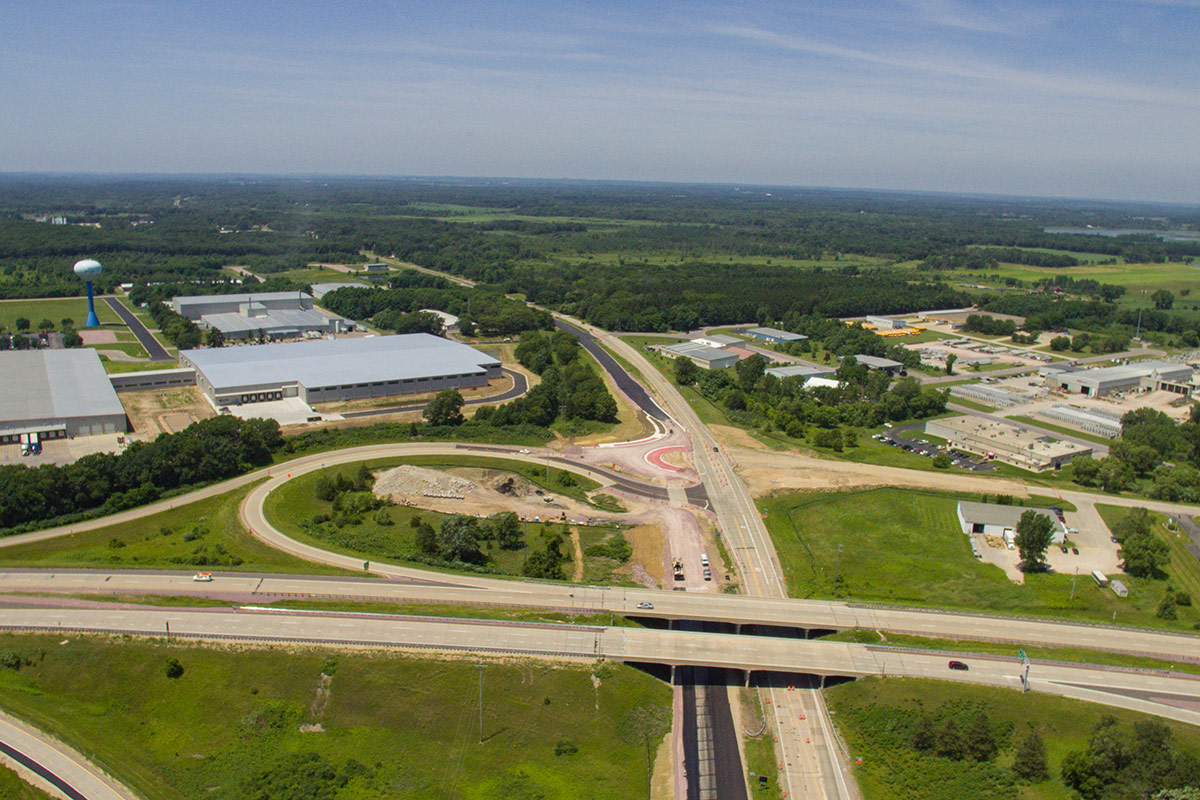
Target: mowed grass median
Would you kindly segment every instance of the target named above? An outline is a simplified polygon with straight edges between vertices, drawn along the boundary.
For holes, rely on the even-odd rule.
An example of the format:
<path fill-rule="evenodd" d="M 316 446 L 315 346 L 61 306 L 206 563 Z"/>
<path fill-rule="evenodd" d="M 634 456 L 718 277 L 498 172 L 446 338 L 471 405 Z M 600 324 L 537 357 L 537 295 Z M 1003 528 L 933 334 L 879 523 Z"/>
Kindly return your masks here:
<path fill-rule="evenodd" d="M 1126 599 L 1100 587 L 1086 576 L 1050 573 L 1028 574 L 1023 584 L 1014 583 L 1000 568 L 975 559 L 957 518 L 958 500 L 980 500 L 978 495 L 957 495 L 906 489 L 883 488 L 863 491 L 777 495 L 759 503 L 766 513 L 765 521 L 777 548 L 791 596 L 803 598 L 841 598 L 903 606 L 919 606 L 1008 614 L 1046 616 L 1113 623 L 1128 624 L 1190 631 L 1199 617 L 1194 608 L 1181 608 L 1177 621 L 1158 619 L 1155 614 L 1167 582 L 1120 576 L 1131 591 Z"/>
<path fill-rule="evenodd" d="M 487 661 L 483 667 L 483 742 L 479 725 L 479 670 L 472 660 L 419 658 L 402 655 L 305 649 L 213 648 L 107 637 L 2 635 L 0 649 L 21 657 L 20 669 L 0 668 L 0 706 L 79 749 L 149 800 L 240 800 L 251 797 L 306 797 L 345 800 L 429 798 L 565 800 L 582 797 L 619 800 L 646 796 L 648 760 L 669 729 L 671 688 L 626 666 L 525 660 Z M 183 671 L 175 678 L 166 675 L 172 658 Z"/>

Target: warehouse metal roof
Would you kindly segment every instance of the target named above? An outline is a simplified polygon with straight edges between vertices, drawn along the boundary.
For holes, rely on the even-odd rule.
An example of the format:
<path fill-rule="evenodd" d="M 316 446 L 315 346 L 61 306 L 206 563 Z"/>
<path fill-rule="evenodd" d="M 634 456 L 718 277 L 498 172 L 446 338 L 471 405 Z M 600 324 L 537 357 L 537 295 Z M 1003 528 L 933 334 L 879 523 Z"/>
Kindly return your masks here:
<path fill-rule="evenodd" d="M 466 345 L 428 334 L 398 335 L 214 348 L 183 351 L 181 355 L 193 364 L 217 391 L 223 388 L 295 382 L 311 388 L 459 375 L 476 375 L 500 366 L 500 361 Z"/>
<path fill-rule="evenodd" d="M 970 524 L 996 525 L 1015 529 L 1023 513 L 1031 510 L 1039 514 L 1046 516 L 1052 521 L 1054 529 L 1061 534 L 1066 532 L 1065 527 L 1054 512 L 1045 508 L 1033 508 L 1022 506 L 993 504 L 968 501 L 960 501 L 958 505 L 959 513 L 962 520 Z"/>
<path fill-rule="evenodd" d="M 772 375 L 781 379 L 789 377 L 798 376 L 806 378 L 813 377 L 825 377 L 834 374 L 834 370 L 823 368 L 804 365 L 791 365 L 787 366 L 767 368 L 766 373 Z"/>
<path fill-rule="evenodd" d="M 171 301 L 178 306 L 182 306 L 200 303 L 206 304 L 213 303 L 229 303 L 236 304 L 250 302 L 267 302 L 274 301 L 311 299 L 310 295 L 297 291 L 290 291 L 286 292 L 254 292 L 230 294 L 217 294 L 193 296 L 176 296 Z"/>
<path fill-rule="evenodd" d="M 873 369 L 891 369 L 900 368 L 904 366 L 901 362 L 885 358 L 872 356 L 863 354 L 859 354 L 855 356 L 858 363 Z"/>
<path fill-rule="evenodd" d="M 737 360 L 736 354 L 717 348 L 691 341 L 666 346 L 661 349 L 679 355 L 697 359 L 709 362 L 718 361 L 731 358 Z"/>
<path fill-rule="evenodd" d="M 1071 380 L 1103 383 L 1136 380 L 1156 373 L 1167 379 L 1185 379 L 1192 373 L 1192 369 L 1186 365 L 1157 361 L 1144 361 L 1123 365 L 1078 371 L 1071 375 Z"/>
<path fill-rule="evenodd" d="M 117 414 L 124 415 L 125 411 L 112 386 L 97 353 L 91 349 L 9 351 L 0 352 L 0 375 L 6 376 L 0 383 L 0 422 L 78 417 Z"/>
<path fill-rule="evenodd" d="M 316 299 L 321 299 L 324 295 L 342 288 L 373 288 L 367 284 L 355 281 L 350 282 L 334 283 L 315 283 L 310 285 L 312 296 Z"/>
<path fill-rule="evenodd" d="M 268 309 L 264 310 L 260 308 L 251 309 L 259 313 L 256 317 L 238 312 L 232 312 L 205 314 L 200 318 L 204 323 L 225 333 L 254 332 L 260 330 L 267 332 L 277 332 L 281 330 L 330 329 L 333 321 L 343 318 L 329 316 L 314 309 Z M 256 303 L 249 305 L 260 306 Z"/>
<path fill-rule="evenodd" d="M 782 341 L 796 341 L 809 338 L 804 335 L 793 333 L 770 327 L 754 327 L 745 330 L 744 333 L 763 338 L 769 338 L 778 339 Z"/>

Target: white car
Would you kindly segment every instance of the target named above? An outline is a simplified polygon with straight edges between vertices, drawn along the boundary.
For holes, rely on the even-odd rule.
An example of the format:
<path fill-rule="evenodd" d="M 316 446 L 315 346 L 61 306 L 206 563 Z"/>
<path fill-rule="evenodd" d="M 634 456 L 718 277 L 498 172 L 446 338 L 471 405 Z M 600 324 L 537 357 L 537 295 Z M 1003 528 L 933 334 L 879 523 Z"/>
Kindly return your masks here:
<path fill-rule="evenodd" d="M 198 572 L 192 577 L 193 582 L 213 582 L 213 575 L 209 572 Z"/>
<path fill-rule="evenodd" d="M 653 609 L 654 607 L 653 603 L 647 601 L 643 601 L 636 604 L 637 609 Z"/>

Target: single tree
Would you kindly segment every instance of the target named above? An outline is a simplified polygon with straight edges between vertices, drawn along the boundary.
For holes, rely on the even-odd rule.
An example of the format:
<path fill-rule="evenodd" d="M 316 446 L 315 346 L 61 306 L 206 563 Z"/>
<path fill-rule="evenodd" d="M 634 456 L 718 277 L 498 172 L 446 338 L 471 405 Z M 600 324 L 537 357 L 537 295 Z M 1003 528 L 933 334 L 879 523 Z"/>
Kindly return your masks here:
<path fill-rule="evenodd" d="M 439 392 L 423 411 L 423 416 L 431 425 L 440 426 L 454 426 L 461 425 L 464 420 L 461 410 L 464 404 L 463 396 L 456 389 L 449 389 Z"/>
<path fill-rule="evenodd" d="M 22 317 L 18 317 L 15 321 L 15 326 L 18 331 L 25 331 L 29 329 L 31 325 L 30 319 Z"/>
<path fill-rule="evenodd" d="M 473 517 L 461 514 L 456 514 L 443 520 L 438 532 L 438 552 L 444 558 L 450 561 L 460 561 L 470 563 L 477 563 L 483 560 L 483 556 L 478 546 L 479 536 L 478 521 Z"/>
<path fill-rule="evenodd" d="M 45 332 L 50 331 L 55 329 L 55 325 L 50 319 L 44 319 L 39 322 L 38 326 L 38 330 Z"/>
<path fill-rule="evenodd" d="M 421 521 L 415 526 L 414 543 L 419 552 L 426 555 L 435 555 L 438 551 L 438 538 L 434 529 L 426 522 Z"/>
<path fill-rule="evenodd" d="M 1168 310 L 1172 308 L 1175 297 L 1173 293 L 1165 289 L 1161 289 L 1152 293 L 1151 298 L 1156 308 L 1160 310 Z"/>
<path fill-rule="evenodd" d="M 682 356 L 676 358 L 674 362 L 674 376 L 677 383 L 682 386 L 687 386 L 694 385 L 698 379 L 700 370 L 697 366 L 691 359 Z"/>
<path fill-rule="evenodd" d="M 1049 776 L 1046 759 L 1045 745 L 1041 736 L 1035 731 L 1031 731 L 1021 742 L 1016 751 L 1013 770 L 1020 778 L 1032 782 L 1039 782 L 1047 780 Z"/>
<path fill-rule="evenodd" d="M 958 355 L 951 353 L 947 356 L 946 360 L 945 375 L 953 375 L 953 370 L 955 362 L 958 360 Z"/>
<path fill-rule="evenodd" d="M 1046 552 L 1052 542 L 1053 534 L 1053 522 L 1049 517 L 1032 510 L 1023 512 L 1018 522 L 1014 543 L 1016 544 L 1022 563 L 1021 567 L 1023 571 L 1039 571 L 1044 569 Z"/>
<path fill-rule="evenodd" d="M 219 329 L 214 327 L 208 329 L 205 334 L 205 344 L 211 348 L 219 348 L 224 346 L 225 342 L 225 338 L 223 332 Z"/>
<path fill-rule="evenodd" d="M 500 512 L 491 518 L 492 529 L 498 546 L 506 550 L 518 550 L 524 545 L 524 538 L 517 515 L 513 512 Z"/>
<path fill-rule="evenodd" d="M 1157 609 L 1156 613 L 1157 617 L 1166 620 L 1173 620 L 1177 619 L 1177 607 L 1174 592 L 1169 586 Z"/>

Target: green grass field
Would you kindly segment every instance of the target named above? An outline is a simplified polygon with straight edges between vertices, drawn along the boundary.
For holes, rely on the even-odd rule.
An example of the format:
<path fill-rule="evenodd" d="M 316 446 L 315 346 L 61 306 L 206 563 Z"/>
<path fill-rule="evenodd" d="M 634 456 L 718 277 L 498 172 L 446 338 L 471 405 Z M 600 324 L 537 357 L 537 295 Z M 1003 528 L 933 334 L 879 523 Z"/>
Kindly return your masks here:
<path fill-rule="evenodd" d="M 955 271 L 946 273 L 948 279 L 955 280 L 969 279 L 976 283 L 1013 278 L 1024 281 L 1034 281 L 1047 277 L 1065 276 L 1075 279 L 1093 279 L 1105 284 L 1125 286 L 1130 294 L 1139 294 L 1142 289 L 1154 290 L 1165 288 L 1178 294 L 1179 289 L 1195 287 L 1200 279 L 1200 266 L 1174 263 L 1153 264 L 1137 263 L 1100 264 L 1095 263 L 1074 267 L 1050 268 L 1003 263 L 996 268 L 984 271 Z M 1078 258 L 1084 258 L 1087 254 L 1072 253 Z M 1104 256 L 1093 260 L 1107 260 L 1110 256 Z"/>
<path fill-rule="evenodd" d="M 587 665 L 519 660 L 487 661 L 483 669 L 483 740 L 480 744 L 477 659 L 426 659 L 397 655 L 290 649 L 209 648 L 121 638 L 0 635 L 0 650 L 12 650 L 32 662 L 18 670 L 0 670 L 0 705 L 81 750 L 149 800 L 237 800 L 248 797 L 317 797 L 339 800 L 426 798 L 590 798 L 620 800 L 644 796 L 647 783 L 646 739 L 652 754 L 669 727 L 671 688 L 642 673 L 616 664 Z M 167 658 L 176 658 L 185 670 L 176 680 L 165 676 Z M 321 726 L 311 733 L 299 726 Z"/>
<path fill-rule="evenodd" d="M 1186 548 L 1190 541 L 1186 533 L 1179 530 L 1170 530 L 1165 527 L 1167 516 L 1157 512 L 1151 512 L 1151 518 L 1153 522 L 1152 533 L 1167 543 L 1170 550 L 1170 561 L 1166 569 L 1169 576 L 1168 581 L 1175 589 L 1190 592 L 1197 602 L 1200 602 L 1200 561 Z M 1130 508 L 1097 503 L 1096 508 L 1110 530 L 1129 513 Z"/>
<path fill-rule="evenodd" d="M 363 515 L 361 523 L 336 528 L 331 522 L 317 527 L 308 523 L 319 515 L 330 516 L 333 510 L 331 503 L 317 498 L 315 492 L 316 483 L 323 475 L 341 473 L 351 476 L 358 467 L 348 466 L 310 473 L 289 481 L 266 498 L 265 512 L 271 523 L 290 536 L 334 551 L 368 560 L 411 563 L 417 553 L 413 520 L 420 517 L 436 529 L 447 515 L 404 506 L 384 506 L 388 524 L 382 524 L 374 518 L 374 512 Z M 365 462 L 369 468 L 379 470 L 404 463 L 439 469 L 470 467 L 517 473 L 551 492 L 584 497 L 587 486 L 561 487 L 556 478 L 567 473 L 553 469 L 551 479 L 546 480 L 543 467 L 527 463 L 473 456 L 420 456 L 400 459 L 381 459 Z M 583 582 L 591 584 L 629 584 L 629 579 L 615 574 L 621 564 L 610 558 L 586 555 L 587 548 L 624 535 L 618 526 L 600 525 L 596 526 L 569 526 L 579 535 L 581 548 L 584 552 Z M 526 546 L 515 551 L 486 545 L 483 551 L 488 561 L 485 571 L 504 576 L 519 576 L 529 553 L 543 547 L 542 533 L 556 523 L 548 516 L 544 523 L 522 523 Z M 566 579 L 570 579 L 574 570 L 572 544 L 568 540 L 562 547 L 569 559 L 564 568 Z M 596 484 L 578 476 L 572 476 L 582 483 Z"/>
<path fill-rule="evenodd" d="M 1072 574 L 1027 574 L 1024 585 L 1011 582 L 998 567 L 983 563 L 972 555 L 967 537 L 961 533 L 956 514 L 958 496 L 908 489 L 884 488 L 864 491 L 781 495 L 761 502 L 792 596 L 806 598 L 839 597 L 895 605 L 910 605 L 1111 622 L 1122 624 L 1188 630 L 1200 617 L 1194 608 L 1181 608 L 1178 621 L 1168 622 L 1154 616 L 1166 582 L 1122 577 L 1131 594 L 1124 599 L 1088 580 L 1079 580 L 1071 599 Z M 963 495 L 961 499 L 978 500 L 976 495 Z"/>
<path fill-rule="evenodd" d="M 866 678 L 824 691 L 835 723 L 851 754 L 852 767 L 864 800 L 959 800 L 966 797 L 975 800 L 1072 800 L 1077 797 L 1059 779 L 1062 761 L 1070 751 L 1085 749 L 1095 727 L 1104 715 L 1114 716 L 1125 728 L 1150 717 L 1139 713 L 1042 694 L 932 680 Z M 935 715 L 940 708 L 985 712 L 995 727 L 1002 745 L 995 761 L 980 763 L 958 762 L 913 751 L 908 744 L 913 724 L 921 711 Z M 1015 746 L 1033 728 L 1045 741 L 1050 780 L 1030 785 L 1016 781 L 1010 770 Z M 1200 752 L 1200 728 L 1167 721 L 1175 744 L 1182 752 Z"/>
<path fill-rule="evenodd" d="M 16 332 L 16 319 L 22 317 L 30 320 L 31 330 L 36 330 L 37 325 L 45 318 L 54 323 L 54 330 L 61 330 L 61 319 L 66 318 L 73 318 L 76 330 L 82 329 L 88 314 L 86 296 L 73 298 L 59 298 L 0 301 L 0 323 L 8 332 Z M 97 315 L 103 327 L 123 330 L 127 329 L 108 305 L 101 298 L 96 298 L 95 305 Z"/>
<path fill-rule="evenodd" d="M 251 486 L 184 505 L 131 522 L 41 541 L 0 548 L 0 566 L 27 567 L 178 569 L 191 569 L 333 574 L 346 575 L 345 571 L 304 561 L 276 550 L 249 535 L 238 519 L 238 508 Z M 198 564 L 201 555 L 208 557 L 213 563 Z"/>
<path fill-rule="evenodd" d="M 25 783 L 14 771 L 0 764 L 0 798 L 7 800 L 51 800 L 51 796 L 29 784 Z"/>

